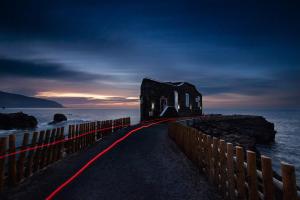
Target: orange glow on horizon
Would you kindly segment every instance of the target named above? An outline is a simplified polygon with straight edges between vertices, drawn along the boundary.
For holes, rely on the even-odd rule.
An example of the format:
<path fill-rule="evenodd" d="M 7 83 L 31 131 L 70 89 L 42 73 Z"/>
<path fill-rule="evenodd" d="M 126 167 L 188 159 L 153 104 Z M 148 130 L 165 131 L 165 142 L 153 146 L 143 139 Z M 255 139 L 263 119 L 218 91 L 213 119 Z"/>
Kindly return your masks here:
<path fill-rule="evenodd" d="M 89 93 L 83 93 L 65 92 L 58 92 L 48 91 L 46 92 L 39 92 L 34 96 L 38 97 L 53 98 L 74 97 L 75 99 L 76 97 L 80 98 L 97 99 L 102 99 L 102 100 L 114 98 L 124 98 L 130 100 L 137 100 L 140 98 L 136 97 L 132 97 L 116 96 L 104 95 Z"/>
<path fill-rule="evenodd" d="M 59 102 L 59 99 L 68 98 L 86 98 L 87 102 L 78 104 L 80 103 L 72 102 L 70 99 L 70 102 L 64 103 L 62 104 L 66 107 L 73 108 L 138 108 L 139 106 L 139 99 L 138 97 L 128 96 L 130 97 L 118 96 L 106 95 L 90 93 L 70 92 L 61 92 L 48 91 L 44 92 L 40 92 L 35 95 L 35 97 L 45 98 L 49 99 L 54 98 Z M 89 102 L 88 100 L 95 100 L 95 102 Z M 97 100 L 103 100 L 103 102 L 97 102 Z"/>

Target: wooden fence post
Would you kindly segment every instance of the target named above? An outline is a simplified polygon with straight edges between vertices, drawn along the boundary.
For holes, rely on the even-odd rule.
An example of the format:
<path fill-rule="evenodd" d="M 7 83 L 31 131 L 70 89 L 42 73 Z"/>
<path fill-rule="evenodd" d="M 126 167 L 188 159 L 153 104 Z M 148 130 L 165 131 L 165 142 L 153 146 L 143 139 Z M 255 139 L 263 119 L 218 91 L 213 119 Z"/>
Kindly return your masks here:
<path fill-rule="evenodd" d="M 205 167 L 206 161 L 205 163 L 206 159 L 205 161 L 206 157 L 205 148 L 206 143 L 205 145 L 205 138 L 206 138 L 204 134 L 203 133 L 199 134 L 201 135 L 200 138 L 200 143 L 201 159 L 201 165 L 202 165 L 201 167 L 203 172 L 205 172 Z"/>
<path fill-rule="evenodd" d="M 292 165 L 288 164 L 284 162 L 281 162 L 281 168 L 283 187 L 283 200 L 297 200 L 297 191 L 296 182 L 295 171 L 295 167 Z"/>
<path fill-rule="evenodd" d="M 218 138 L 214 137 L 213 138 L 213 159 L 212 157 L 213 161 L 213 174 L 215 186 L 216 184 L 218 187 L 219 181 L 219 165 L 218 167 L 219 163 L 219 154 L 218 150 L 219 146 L 218 144 L 219 142 Z"/>
<path fill-rule="evenodd" d="M 82 150 L 83 149 L 85 145 L 84 146 L 85 142 L 85 136 L 83 135 L 84 131 L 84 129 L 85 123 L 81 124 L 81 125 L 79 133 L 81 142 L 80 149 Z"/>
<path fill-rule="evenodd" d="M 88 125 L 88 130 L 90 134 L 89 135 L 89 145 L 92 145 L 93 143 L 93 136 L 94 132 L 93 127 L 93 122 L 90 122 Z"/>
<path fill-rule="evenodd" d="M 33 161 L 35 153 L 35 150 L 30 150 L 28 154 L 28 159 L 27 157 L 28 162 L 27 163 L 26 176 L 31 176 L 33 168 Z M 34 132 L 32 138 L 31 142 L 31 146 L 32 148 L 36 146 L 36 144 L 38 136 L 38 132 Z"/>
<path fill-rule="evenodd" d="M 8 179 L 9 183 L 11 186 L 15 186 L 17 183 L 16 166 L 16 156 L 17 155 L 13 154 L 8 158 Z M 9 134 L 9 153 L 14 153 L 16 150 L 15 144 L 16 138 L 15 134 L 11 134 L 10 136 Z"/>
<path fill-rule="evenodd" d="M 181 134 L 182 146 L 182 150 L 185 155 L 186 153 L 186 136 L 185 138 L 186 134 L 185 130 L 183 126 L 181 126 L 180 129 Z"/>
<path fill-rule="evenodd" d="M 77 124 L 75 128 L 76 142 L 75 140 L 76 146 L 76 152 L 78 152 L 80 148 L 80 139 L 82 138 L 79 137 L 80 131 L 80 124 Z"/>
<path fill-rule="evenodd" d="M 72 125 L 72 141 L 71 139 L 72 143 L 72 153 L 76 152 L 76 140 L 77 142 L 76 135 L 76 126 L 74 125 Z"/>
<path fill-rule="evenodd" d="M 187 128 L 186 127 L 187 139 L 187 154 L 189 159 L 192 160 L 191 155 L 192 150 L 191 152 L 192 149 L 192 142 L 191 133 L 192 133 L 191 129 Z"/>
<path fill-rule="evenodd" d="M 229 192 L 229 196 L 231 200 L 235 199 L 235 185 L 234 176 L 234 172 L 233 151 L 233 144 L 231 143 L 227 143 L 227 174 L 228 182 Z"/>
<path fill-rule="evenodd" d="M 212 140 L 211 136 L 208 135 L 207 137 L 207 141 L 208 155 L 208 172 L 207 172 L 209 176 L 209 179 L 210 183 L 213 183 L 213 167 L 212 152 Z"/>
<path fill-rule="evenodd" d="M 84 129 L 84 134 L 86 134 L 86 142 L 85 147 L 89 146 L 90 144 L 90 139 L 91 133 L 90 135 L 89 130 L 90 126 L 89 128 L 90 123 L 86 123 Z"/>
<path fill-rule="evenodd" d="M 272 159 L 268 157 L 264 156 L 261 156 L 262 171 L 263 187 L 264 199 L 267 200 L 273 200 L 274 197 L 273 192 L 274 194 L 273 176 L 272 163 Z"/>
<path fill-rule="evenodd" d="M 96 135 L 97 129 L 96 122 L 93 122 L 93 145 L 96 141 Z"/>
<path fill-rule="evenodd" d="M 101 139 L 102 137 L 102 131 L 100 131 L 101 127 L 101 121 L 97 121 L 97 140 Z"/>
<path fill-rule="evenodd" d="M 204 167 L 205 172 L 208 176 L 209 171 L 208 170 L 209 161 L 208 156 L 208 148 L 207 139 L 207 135 L 203 134 L 203 151 L 204 159 L 203 157 Z"/>
<path fill-rule="evenodd" d="M 83 150 L 86 146 L 87 142 L 87 136 L 89 135 L 85 135 L 84 137 L 83 135 L 83 148 L 82 148 Z M 82 134 L 81 132 L 82 135 L 86 133 L 86 131 L 87 123 L 84 123 L 82 127 Z"/>
<path fill-rule="evenodd" d="M 246 198 L 245 193 L 245 179 L 244 162 L 244 151 L 242 147 L 238 146 L 236 148 L 237 166 L 237 183 L 238 199 L 243 200 Z"/>
<path fill-rule="evenodd" d="M 33 164 L 33 172 L 37 171 L 39 168 L 39 164 L 41 156 L 40 153 L 41 155 L 41 148 L 37 148 L 36 151 Z M 38 143 L 38 145 L 42 145 L 43 143 L 45 133 L 44 131 L 40 131 Z"/>
<path fill-rule="evenodd" d="M 88 145 L 89 147 L 92 143 L 92 134 L 93 136 L 92 129 L 92 123 L 91 122 L 87 124 L 87 131 L 89 132 L 88 137 Z"/>
<path fill-rule="evenodd" d="M 104 121 L 100 121 L 101 127 L 101 131 L 100 132 L 102 136 L 102 139 L 104 135 L 105 137 L 105 130 L 104 130 L 106 127 Z"/>
<path fill-rule="evenodd" d="M 18 174 L 18 182 L 19 182 L 23 179 L 24 175 L 24 163 L 26 155 L 26 152 L 21 152 L 23 153 L 20 153 L 18 161 L 18 166 L 17 170 Z M 25 150 L 27 147 L 29 139 L 29 133 L 24 133 L 22 146 L 21 149 L 21 150 Z"/>
<path fill-rule="evenodd" d="M 55 144 L 53 144 L 55 141 L 56 129 L 52 129 L 51 133 L 50 142 L 51 146 L 49 146 L 47 156 L 47 160 L 46 165 L 47 165 L 53 162 L 54 160 Z"/>
<path fill-rule="evenodd" d="M 198 164 L 197 164 L 199 169 L 202 171 L 203 166 L 202 161 L 203 157 L 202 148 L 202 135 L 198 130 Z"/>
<path fill-rule="evenodd" d="M 191 140 L 191 129 L 187 128 L 186 127 L 186 132 L 187 136 L 186 134 L 187 140 L 187 156 L 191 161 L 191 147 L 192 149 Z"/>
<path fill-rule="evenodd" d="M 117 120 L 112 120 L 112 132 L 115 132 L 117 129 Z"/>
<path fill-rule="evenodd" d="M 57 144 L 53 145 L 54 147 L 53 158 L 53 162 L 57 161 L 59 156 L 58 157 L 59 153 L 59 148 L 60 144 L 59 143 L 55 143 Z M 60 139 L 60 135 L 61 137 L 60 133 L 61 129 L 60 128 L 56 128 L 55 142 L 59 141 Z"/>
<path fill-rule="evenodd" d="M 109 134 L 110 133 L 111 135 L 112 131 L 112 120 L 109 120 L 110 130 Z"/>
<path fill-rule="evenodd" d="M 0 159 L 0 192 L 3 191 L 4 185 L 4 180 L 5 164 L 5 157 L 4 157 Z M 7 143 L 7 137 L 1 137 L 0 140 L 0 156 L 1 156 L 5 155 L 6 151 Z"/>
<path fill-rule="evenodd" d="M 201 136 L 199 132 L 200 131 L 196 131 L 196 135 L 197 135 L 196 137 L 197 141 L 196 145 L 197 145 L 196 149 L 197 147 L 196 160 L 196 165 L 198 168 L 198 169 L 202 171 L 201 162 L 202 153 L 201 150 Z"/>
<path fill-rule="evenodd" d="M 197 130 L 195 129 L 193 129 L 193 161 L 195 165 L 199 162 L 196 161 L 198 161 L 197 156 L 199 155 L 198 153 L 198 149 L 197 142 L 198 144 Z"/>
<path fill-rule="evenodd" d="M 83 150 L 86 146 L 87 142 L 87 135 L 83 135 L 85 136 L 82 136 L 83 141 L 82 148 Z M 86 130 L 86 124 L 85 122 L 82 126 L 82 128 L 81 135 L 85 134 Z"/>
<path fill-rule="evenodd" d="M 57 160 L 59 160 L 63 157 L 64 145 L 65 141 L 64 140 L 64 127 L 61 127 L 60 130 L 59 140 L 60 142 L 58 144 L 58 151 Z"/>
<path fill-rule="evenodd" d="M 256 163 L 256 153 L 248 150 L 247 153 L 247 180 L 248 184 L 249 200 L 258 200 L 258 193 L 257 180 Z"/>
<path fill-rule="evenodd" d="M 79 138 L 80 144 L 79 150 L 83 149 L 84 140 L 84 136 L 82 136 L 83 130 L 83 128 L 84 124 L 80 124 L 79 129 L 79 136 L 78 134 Z"/>
<path fill-rule="evenodd" d="M 93 144 L 93 122 L 91 122 L 88 124 L 89 138 L 89 146 Z"/>
<path fill-rule="evenodd" d="M 69 154 L 72 152 L 73 145 L 72 144 L 72 126 L 74 125 L 69 125 L 68 128 L 68 142 L 66 142 L 66 150 L 67 148 L 66 153 Z"/>
<path fill-rule="evenodd" d="M 221 183 L 221 188 L 220 188 L 223 195 L 226 196 L 226 154 L 225 156 L 226 152 L 226 144 L 224 140 L 220 140 L 220 166 L 221 168 L 220 173 L 221 181 L 220 179 Z"/>
<path fill-rule="evenodd" d="M 76 126 L 76 151 L 77 153 L 80 149 L 80 144 L 81 138 L 79 138 L 80 130 L 80 126 L 78 123 Z"/>
<path fill-rule="evenodd" d="M 46 131 L 45 139 L 43 143 L 43 145 L 45 145 L 41 151 L 40 167 L 40 169 L 44 168 L 47 164 L 47 152 L 49 148 L 47 147 L 47 143 L 48 144 L 50 139 L 50 135 L 51 131 L 49 130 Z"/>

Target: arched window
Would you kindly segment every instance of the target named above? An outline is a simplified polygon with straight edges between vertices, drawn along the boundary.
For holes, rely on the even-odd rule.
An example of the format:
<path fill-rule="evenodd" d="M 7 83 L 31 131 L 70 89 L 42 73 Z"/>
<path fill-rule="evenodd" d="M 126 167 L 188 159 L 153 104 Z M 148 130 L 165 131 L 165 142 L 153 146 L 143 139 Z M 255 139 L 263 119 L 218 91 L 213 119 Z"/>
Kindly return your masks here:
<path fill-rule="evenodd" d="M 178 92 L 176 91 L 174 91 L 174 106 L 177 111 L 178 111 L 179 107 L 178 100 Z"/>
<path fill-rule="evenodd" d="M 197 107 L 200 108 L 201 106 L 201 98 L 202 97 L 198 96 L 197 97 L 195 100 L 197 104 Z"/>
<path fill-rule="evenodd" d="M 190 105 L 189 100 L 189 94 L 187 93 L 185 93 L 185 99 L 186 107 L 189 107 L 189 103 Z"/>

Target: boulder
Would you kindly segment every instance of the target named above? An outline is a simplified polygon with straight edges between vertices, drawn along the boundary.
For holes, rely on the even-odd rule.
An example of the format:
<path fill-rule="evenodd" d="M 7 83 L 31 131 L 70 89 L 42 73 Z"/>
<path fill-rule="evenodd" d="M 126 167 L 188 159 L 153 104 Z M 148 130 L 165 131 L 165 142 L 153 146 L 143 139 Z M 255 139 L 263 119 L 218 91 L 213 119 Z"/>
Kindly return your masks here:
<path fill-rule="evenodd" d="M 53 118 L 53 121 L 49 123 L 51 124 L 55 124 L 63 121 L 67 121 L 67 118 L 64 114 L 56 113 Z"/>
<path fill-rule="evenodd" d="M 36 127 L 38 123 L 37 119 L 33 116 L 28 115 L 23 113 L 24 112 L 19 112 L 17 113 L 10 113 L 6 114 L 4 113 L 0 113 L 0 129 L 8 130 L 11 129 L 21 129 L 34 128 Z"/>

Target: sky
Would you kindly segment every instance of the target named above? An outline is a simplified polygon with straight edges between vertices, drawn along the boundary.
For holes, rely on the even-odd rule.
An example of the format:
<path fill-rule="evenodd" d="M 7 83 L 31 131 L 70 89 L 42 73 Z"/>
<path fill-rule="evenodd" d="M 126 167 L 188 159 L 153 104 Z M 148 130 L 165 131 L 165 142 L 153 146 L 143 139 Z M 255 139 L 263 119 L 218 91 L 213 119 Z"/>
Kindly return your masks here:
<path fill-rule="evenodd" d="M 300 1 L 278 0 L 268 1 L 194 0 L 134 1 L 66 0 L 52 1 L 42 0 L 2 0 L 0 8 L 0 90 L 4 91 L 56 100 L 68 107 L 137 108 L 141 81 L 145 77 L 163 81 L 185 81 L 194 84 L 203 95 L 204 107 L 211 108 L 291 108 L 300 107 Z"/>

